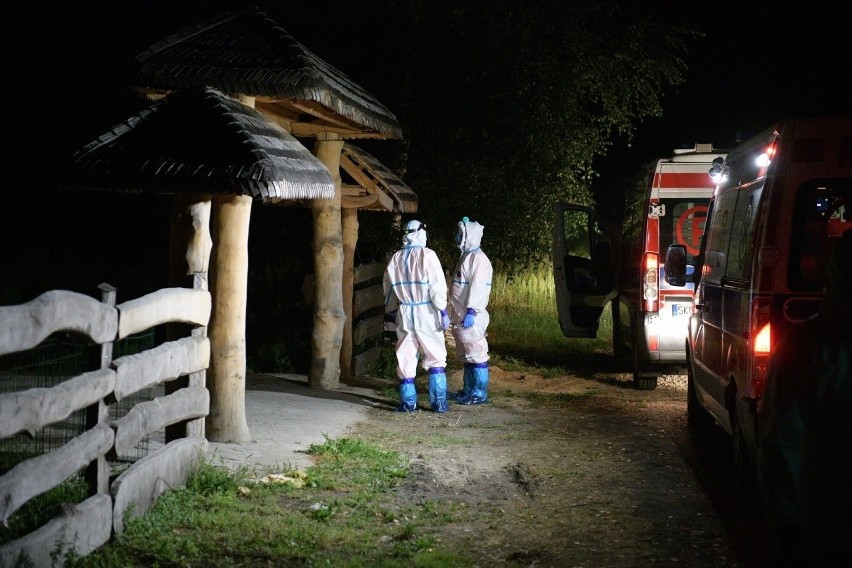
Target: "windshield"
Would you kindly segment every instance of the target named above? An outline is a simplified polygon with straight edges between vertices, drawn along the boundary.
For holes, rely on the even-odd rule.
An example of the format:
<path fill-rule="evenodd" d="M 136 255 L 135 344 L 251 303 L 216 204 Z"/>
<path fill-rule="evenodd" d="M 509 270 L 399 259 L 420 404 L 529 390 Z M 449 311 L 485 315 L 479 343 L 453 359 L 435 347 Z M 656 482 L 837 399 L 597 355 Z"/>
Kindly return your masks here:
<path fill-rule="evenodd" d="M 660 253 L 664 254 L 668 246 L 672 244 L 680 244 L 686 247 L 688 264 L 694 264 L 699 252 L 700 245 L 706 222 L 709 200 L 709 196 L 707 199 L 695 198 L 668 198 L 660 201 L 665 205 L 665 215 L 660 217 L 660 238 L 659 247 Z"/>
<path fill-rule="evenodd" d="M 789 287 L 794 290 L 817 292 L 821 290 L 824 283 L 824 271 L 825 261 L 837 240 L 846 232 L 852 229 L 852 180 L 848 179 L 811 180 L 802 186 L 797 194 L 791 243 L 791 252 L 788 273 Z"/>

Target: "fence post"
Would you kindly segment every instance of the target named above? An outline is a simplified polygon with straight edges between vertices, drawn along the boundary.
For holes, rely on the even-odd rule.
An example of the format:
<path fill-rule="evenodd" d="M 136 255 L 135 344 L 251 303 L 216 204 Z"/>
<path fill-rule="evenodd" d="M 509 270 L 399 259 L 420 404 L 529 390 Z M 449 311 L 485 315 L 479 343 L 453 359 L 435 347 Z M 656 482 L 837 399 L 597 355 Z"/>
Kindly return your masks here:
<path fill-rule="evenodd" d="M 165 439 L 166 443 L 187 437 L 205 437 L 205 418 L 186 420 L 167 426 L 165 430 Z M 185 387 L 199 386 L 206 387 L 206 370 L 179 377 L 165 384 L 165 394 L 171 394 Z M 196 272 L 193 276 L 193 289 L 202 290 L 208 290 L 207 272 Z M 170 339 L 178 339 L 178 330 L 183 330 L 183 336 L 187 330 L 187 326 L 182 324 L 170 324 Z M 192 328 L 191 336 L 206 336 L 207 330 L 206 326 Z"/>
<path fill-rule="evenodd" d="M 205 417 L 187 421 L 186 430 L 187 437 L 205 437 Z M 195 387 L 206 387 L 206 369 L 190 374 L 188 378 L 188 386 Z M 207 272 L 199 272 L 194 274 L 193 289 L 208 290 Z M 199 336 L 204 337 L 207 333 L 207 326 L 201 326 L 192 330 L 192 336 Z"/>
<path fill-rule="evenodd" d="M 84 478 L 89 488 L 89 495 L 109 493 L 109 467 L 105 456 L 101 455 L 86 468 Z M 108 412 L 106 403 L 103 399 L 87 407 L 85 411 L 85 427 L 88 431 L 99 424 L 108 422 Z M 99 369 L 103 369 L 109 367 L 112 361 L 113 353 L 113 340 L 99 345 L 99 360 L 97 364 Z M 103 283 L 97 287 L 101 292 L 101 302 L 109 306 L 114 306 L 116 302 L 116 288 L 109 284 Z"/>

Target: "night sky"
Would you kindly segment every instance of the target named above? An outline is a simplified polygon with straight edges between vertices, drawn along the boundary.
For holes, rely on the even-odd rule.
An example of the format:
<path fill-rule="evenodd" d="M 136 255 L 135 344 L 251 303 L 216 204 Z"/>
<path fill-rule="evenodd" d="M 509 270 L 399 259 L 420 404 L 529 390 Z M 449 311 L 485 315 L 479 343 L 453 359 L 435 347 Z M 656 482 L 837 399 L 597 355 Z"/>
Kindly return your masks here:
<path fill-rule="evenodd" d="M 6 0 L 0 8 L 3 23 L 4 125 L 2 188 L 4 200 L 0 215 L 0 296 L 15 296 L 9 289 L 25 287 L 31 271 L 51 272 L 52 259 L 45 251 L 73 237 L 72 232 L 91 237 L 111 228 L 81 224 L 59 230 L 51 219 L 59 207 L 65 220 L 78 216 L 62 198 L 53 197 L 57 191 L 59 165 L 79 148 L 131 113 L 137 103 L 122 89 L 121 76 L 131 58 L 150 45 L 181 29 L 232 8 L 257 6 L 316 54 L 341 71 L 394 111 L 391 102 L 399 95 L 396 33 L 386 33 L 389 22 L 380 8 L 393 0 L 201 2 L 172 0 L 100 0 L 61 2 Z M 632 145 L 616 139 L 610 156 L 599 162 L 604 184 L 677 147 L 690 147 L 697 142 L 710 142 L 724 148 L 784 117 L 852 113 L 852 48 L 850 44 L 848 3 L 814 1 L 786 7 L 774 2 L 682 0 L 658 2 L 629 2 L 664 21 L 680 21 L 705 34 L 690 50 L 686 84 L 664 96 L 662 117 L 639 124 Z M 168 208 L 165 201 L 150 206 Z"/>

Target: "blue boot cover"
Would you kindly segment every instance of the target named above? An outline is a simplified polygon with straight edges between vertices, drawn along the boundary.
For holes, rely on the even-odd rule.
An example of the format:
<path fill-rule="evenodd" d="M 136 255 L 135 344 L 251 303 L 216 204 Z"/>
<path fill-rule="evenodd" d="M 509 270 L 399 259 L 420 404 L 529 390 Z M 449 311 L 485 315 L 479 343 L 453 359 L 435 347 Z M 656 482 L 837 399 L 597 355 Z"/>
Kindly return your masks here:
<path fill-rule="evenodd" d="M 429 393 L 431 406 L 434 411 L 438 413 L 446 412 L 448 408 L 447 397 L 447 391 L 445 367 L 431 367 L 429 370 Z"/>
<path fill-rule="evenodd" d="M 489 379 L 489 375 L 488 362 L 473 364 L 473 372 L 475 380 L 475 384 L 472 390 L 469 394 L 458 399 L 459 404 L 469 405 L 480 404 L 487 402 L 487 391 Z"/>
<path fill-rule="evenodd" d="M 394 410 L 404 412 L 412 412 L 417 410 L 417 397 L 414 378 L 404 378 L 400 380 L 400 395 L 401 405 Z"/>
<path fill-rule="evenodd" d="M 451 400 L 456 400 L 470 393 L 474 389 L 475 381 L 473 371 L 474 363 L 464 363 L 463 386 L 457 391 L 448 393 L 448 398 Z"/>

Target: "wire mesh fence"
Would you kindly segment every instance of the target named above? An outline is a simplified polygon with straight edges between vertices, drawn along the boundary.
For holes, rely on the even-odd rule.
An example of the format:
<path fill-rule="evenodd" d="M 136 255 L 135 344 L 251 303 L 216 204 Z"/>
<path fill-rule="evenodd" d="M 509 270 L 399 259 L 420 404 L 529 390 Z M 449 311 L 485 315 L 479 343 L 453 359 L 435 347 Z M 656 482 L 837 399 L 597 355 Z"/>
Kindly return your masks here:
<path fill-rule="evenodd" d="M 60 332 L 52 335 L 33 349 L 0 356 L 0 393 L 18 392 L 36 388 L 50 388 L 81 374 L 96 369 L 101 346 L 93 344 L 84 336 L 68 332 Z M 19 463 L 29 458 L 47 453 L 62 446 L 85 431 L 86 425 L 85 410 L 79 410 L 60 421 L 39 430 L 34 436 L 24 433 L 0 440 L 0 474 L 4 473 Z M 153 348 L 156 342 L 156 329 L 151 329 L 116 342 L 113 347 L 113 358 L 136 353 Z M 163 386 L 145 390 L 109 405 L 110 418 L 114 420 L 126 415 L 135 404 L 162 395 Z M 143 457 L 151 450 L 151 445 L 161 445 L 147 436 L 137 446 L 132 455 L 121 456 L 120 461 L 134 462 Z"/>

